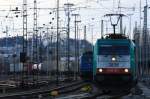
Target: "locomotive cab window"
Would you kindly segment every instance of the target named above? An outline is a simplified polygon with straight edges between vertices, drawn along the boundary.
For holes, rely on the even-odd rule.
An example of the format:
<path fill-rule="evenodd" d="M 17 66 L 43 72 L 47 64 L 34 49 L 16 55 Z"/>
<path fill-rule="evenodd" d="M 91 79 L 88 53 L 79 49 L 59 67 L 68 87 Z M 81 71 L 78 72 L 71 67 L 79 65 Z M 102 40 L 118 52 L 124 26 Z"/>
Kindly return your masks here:
<path fill-rule="evenodd" d="M 98 54 L 99 52 L 99 55 L 129 55 L 129 46 L 120 46 L 122 45 L 118 46 L 110 45 L 111 46 L 107 45 L 109 46 L 100 46 L 98 52 L 99 50 Z"/>
<path fill-rule="evenodd" d="M 130 65 L 130 51 L 129 46 L 115 45 L 107 45 L 103 46 L 100 46 L 98 50 L 97 61 L 98 67 L 129 67 Z"/>

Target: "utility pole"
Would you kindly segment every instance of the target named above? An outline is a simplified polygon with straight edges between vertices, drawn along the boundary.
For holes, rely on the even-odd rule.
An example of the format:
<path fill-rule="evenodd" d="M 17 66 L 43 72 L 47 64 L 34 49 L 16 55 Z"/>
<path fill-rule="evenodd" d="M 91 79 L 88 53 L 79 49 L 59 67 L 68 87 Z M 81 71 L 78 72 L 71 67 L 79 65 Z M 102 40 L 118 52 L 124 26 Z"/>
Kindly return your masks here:
<path fill-rule="evenodd" d="M 129 35 L 128 33 L 130 40 L 131 38 L 132 32 L 131 34 L 132 30 L 131 32 L 132 29 L 132 25 L 131 27 L 132 22 L 131 18 L 132 20 L 132 15 L 134 14 L 128 14 L 129 16 Z"/>
<path fill-rule="evenodd" d="M 6 45 L 6 49 L 8 52 L 8 26 L 6 26 L 6 33 L 5 31 L 6 35 L 6 43 L 5 41 Z"/>
<path fill-rule="evenodd" d="M 93 37 L 94 33 L 93 35 L 94 29 L 94 23 L 93 25 L 94 21 L 94 18 L 92 18 L 92 22 L 91 29 L 92 37 L 91 35 L 92 43 L 92 52 L 94 50 L 93 47 Z"/>
<path fill-rule="evenodd" d="M 101 39 L 103 39 L 103 34 L 104 36 L 103 32 L 104 34 L 104 23 L 103 25 L 104 21 L 105 20 L 101 20 Z"/>
<path fill-rule="evenodd" d="M 141 21 L 142 17 L 141 10 L 142 9 L 141 6 L 141 0 L 140 1 L 140 6 L 139 4 L 140 8 L 139 10 L 140 16 L 139 15 L 140 19 L 139 17 L 140 24 L 140 31 L 141 29 Z"/>
<path fill-rule="evenodd" d="M 5 44 L 7 52 L 8 50 L 8 26 L 6 26 L 6 30 L 2 33 L 6 33 Z M 2 74 L 4 74 L 5 70 L 4 69 L 4 65 L 2 65 Z M 8 60 L 8 59 L 7 58 L 7 60 Z M 4 63 L 5 65 L 5 62 Z"/>
<path fill-rule="evenodd" d="M 39 40 L 39 62 L 42 63 L 42 31 L 40 30 L 44 27 L 38 27 L 39 31 L 40 29 Z"/>
<path fill-rule="evenodd" d="M 23 0 L 23 38 L 24 36 L 23 43 L 23 51 L 25 54 L 26 57 L 27 53 L 27 0 Z"/>
<path fill-rule="evenodd" d="M 27 0 L 23 0 L 23 45 L 22 52 L 20 54 L 20 62 L 24 63 L 23 64 L 22 76 L 21 81 L 21 85 L 24 89 L 24 82 L 25 84 L 24 80 L 25 72 L 25 67 L 26 65 L 25 64 L 27 60 Z"/>
<path fill-rule="evenodd" d="M 56 69 L 57 75 L 57 82 L 56 83 L 58 86 L 59 82 L 59 0 L 57 0 L 57 47 L 56 51 L 57 49 L 56 55 L 57 53 L 57 58 L 56 56 L 57 60 L 56 58 L 57 62 L 57 71 Z"/>
<path fill-rule="evenodd" d="M 34 20 L 33 18 L 34 22 L 33 26 L 34 24 L 33 29 L 33 64 L 37 66 L 36 68 L 37 70 L 36 69 L 37 73 L 37 81 L 38 79 L 39 73 L 39 69 L 38 56 L 38 35 L 37 22 L 37 2 L 38 1 L 34 0 L 34 11 L 33 16 L 34 14 Z M 33 78 L 33 80 L 34 80 L 34 79 Z"/>
<path fill-rule="evenodd" d="M 85 40 L 84 47 L 84 52 L 86 52 L 86 46 L 87 48 L 86 43 L 86 38 L 87 40 L 86 35 L 86 24 L 84 27 L 84 42 Z"/>
<path fill-rule="evenodd" d="M 73 14 L 71 15 L 75 17 L 74 25 L 75 23 L 75 35 L 74 39 L 75 37 L 74 43 L 75 41 L 75 54 L 74 52 L 75 58 L 75 63 L 77 63 L 77 32 L 76 34 L 77 26 L 76 24 L 78 22 L 76 21 L 78 16 L 80 15 L 78 14 Z M 77 79 L 77 73 L 75 77 L 76 77 L 76 81 Z M 76 67 L 76 70 L 78 71 L 75 71 L 75 72 L 79 71 L 77 69 Z M 76 64 L 75 64 L 76 66 L 78 65 Z"/>
<path fill-rule="evenodd" d="M 80 21 L 76 21 L 77 29 L 77 73 L 79 76 L 79 59 L 80 51 L 80 47 L 79 40 L 80 42 L 79 38 L 80 34 L 79 36 L 79 28 L 78 23 L 82 22 L 79 20 Z"/>
<path fill-rule="evenodd" d="M 140 40 L 139 45 L 140 45 L 139 52 L 140 53 L 139 56 L 140 57 L 139 60 L 139 67 L 142 68 L 140 75 L 141 76 L 143 76 L 143 70 L 142 72 L 143 68 L 142 64 L 143 66 L 142 61 L 142 56 L 143 58 L 142 51 L 142 33 L 141 29 L 142 31 L 141 24 L 141 18 L 142 20 L 141 13 L 141 8 L 142 10 L 141 5 L 141 0 L 140 0 L 139 5 L 139 20 L 140 26 L 139 24 L 140 30 L 140 35 L 139 42 Z"/>
<path fill-rule="evenodd" d="M 68 44 L 67 53 L 68 51 L 67 56 L 67 61 L 68 65 L 67 63 L 68 71 L 68 78 L 71 76 L 69 75 L 70 69 L 70 39 L 69 41 L 70 37 L 70 8 L 75 4 L 69 3 L 65 3 L 67 4 L 63 4 L 67 7 L 67 10 L 68 21 L 67 28 L 67 40 L 68 38 L 67 43 L 68 41 L 67 46 Z"/>
<path fill-rule="evenodd" d="M 91 31 L 91 35 L 92 47 L 92 52 L 93 50 L 93 31 L 94 25 L 92 25 L 94 24 L 90 25 Z"/>
<path fill-rule="evenodd" d="M 143 32 L 143 52 L 142 50 L 143 54 L 143 63 L 144 61 L 143 66 L 145 66 L 145 71 L 147 75 L 148 73 L 148 68 L 149 70 L 148 65 L 148 41 L 147 43 L 148 39 L 147 28 L 147 13 L 148 7 L 147 0 L 146 1 L 146 5 L 144 7 L 144 19 Z"/>
<path fill-rule="evenodd" d="M 122 21 L 122 17 L 120 17 L 120 34 L 123 34 L 123 26 Z M 119 14 L 121 14 L 121 6 L 120 8 L 121 3 L 120 0 L 119 0 L 118 5 L 118 6 L 119 11 L 120 9 Z"/>
<path fill-rule="evenodd" d="M 123 34 L 123 26 L 122 21 L 122 17 L 120 17 L 120 34 Z"/>

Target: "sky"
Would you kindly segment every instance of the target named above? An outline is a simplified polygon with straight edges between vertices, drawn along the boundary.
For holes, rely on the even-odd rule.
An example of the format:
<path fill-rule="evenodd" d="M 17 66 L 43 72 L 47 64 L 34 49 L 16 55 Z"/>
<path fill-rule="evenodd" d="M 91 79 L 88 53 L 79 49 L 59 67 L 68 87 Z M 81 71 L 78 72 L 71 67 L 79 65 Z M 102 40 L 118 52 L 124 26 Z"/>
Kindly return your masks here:
<path fill-rule="evenodd" d="M 101 35 L 101 20 L 103 19 L 107 21 L 104 21 L 104 32 L 112 33 L 112 28 L 110 25 L 109 18 L 104 17 L 105 14 L 112 13 L 119 13 L 118 6 L 122 7 L 121 12 L 126 15 L 123 19 L 123 29 L 126 30 L 126 33 L 129 34 L 129 31 L 132 35 L 132 31 L 135 25 L 135 21 L 139 26 L 140 21 L 139 20 L 139 11 L 140 13 L 139 7 L 140 3 L 139 5 L 140 0 L 60 0 L 60 27 L 66 27 L 67 25 L 67 18 L 64 10 L 65 8 L 64 4 L 68 2 L 73 4 L 71 14 L 72 14 L 76 13 L 80 15 L 77 19 L 77 20 L 81 20 L 81 23 L 79 23 L 79 27 L 80 37 L 82 40 L 83 36 L 83 28 L 86 24 L 87 28 L 87 38 L 91 43 L 92 41 L 92 33 L 93 35 L 93 41 L 95 42 Z M 15 14 L 15 12 L 9 11 L 15 9 L 15 7 L 18 7 L 21 11 L 22 9 L 22 1 L 24 0 L 0 0 L 0 29 L 1 37 L 5 37 L 7 35 L 6 34 L 2 32 L 6 31 L 6 26 L 8 30 L 8 34 L 11 36 L 18 35 L 22 35 L 22 13 Z M 43 24 L 45 24 L 44 28 L 45 27 L 52 27 L 50 26 L 56 27 L 56 11 L 51 9 L 42 9 L 43 8 L 56 8 L 56 0 L 37 0 L 37 4 L 38 8 L 42 8 L 38 11 L 38 27 L 43 27 Z M 28 4 L 28 32 L 32 32 L 33 30 L 33 1 L 35 0 L 27 0 Z M 74 18 L 75 17 L 71 16 L 71 23 L 70 21 L 71 30 L 70 35 L 72 39 L 74 36 Z M 141 0 L 142 2 L 142 8 L 141 12 L 143 18 L 143 8 L 145 4 L 145 0 Z M 131 20 L 131 26 L 132 30 L 130 31 L 129 28 L 130 17 L 127 15 L 132 15 Z M 106 30 L 106 24 L 108 24 L 108 30 Z M 19 17 L 17 18 L 14 16 L 18 15 Z M 119 32 L 118 27 L 117 28 L 117 32 Z M 50 25 L 49 22 L 53 22 Z M 52 30 L 50 31 L 54 31 L 56 30 Z M 51 12 L 52 14 L 49 13 Z"/>

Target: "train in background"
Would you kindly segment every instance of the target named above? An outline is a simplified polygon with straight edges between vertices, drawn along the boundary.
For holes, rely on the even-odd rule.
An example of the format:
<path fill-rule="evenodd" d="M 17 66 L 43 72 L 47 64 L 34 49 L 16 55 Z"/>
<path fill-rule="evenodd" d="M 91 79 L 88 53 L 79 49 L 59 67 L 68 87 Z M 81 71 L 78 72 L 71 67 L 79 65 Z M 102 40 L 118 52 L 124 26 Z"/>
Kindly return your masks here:
<path fill-rule="evenodd" d="M 80 62 L 80 74 L 81 78 L 86 79 L 92 79 L 93 75 L 93 52 L 91 51 L 87 51 L 85 52 L 81 55 Z"/>

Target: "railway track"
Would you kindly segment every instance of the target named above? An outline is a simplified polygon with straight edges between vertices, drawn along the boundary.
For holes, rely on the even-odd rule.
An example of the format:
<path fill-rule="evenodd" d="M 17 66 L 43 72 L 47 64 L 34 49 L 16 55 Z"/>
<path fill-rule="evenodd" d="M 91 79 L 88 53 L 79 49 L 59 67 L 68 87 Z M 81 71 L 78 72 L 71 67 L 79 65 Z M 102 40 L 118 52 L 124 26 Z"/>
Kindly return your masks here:
<path fill-rule="evenodd" d="M 131 95 L 131 93 L 130 89 L 125 89 L 123 90 L 119 89 L 115 89 L 114 91 L 114 89 L 110 91 L 111 90 L 105 90 L 105 91 L 100 89 L 95 91 L 94 91 L 87 93 L 89 92 L 85 92 L 83 93 L 79 92 L 75 94 L 72 93 L 71 95 L 67 95 L 63 97 L 59 97 L 55 99 L 119 99 L 125 96 L 128 96 L 130 93 Z"/>
<path fill-rule="evenodd" d="M 35 90 L 26 91 L 15 93 L 6 94 L 0 95 L 0 99 L 22 99 L 20 98 L 25 97 L 25 99 L 28 98 L 30 99 L 34 98 L 38 98 L 39 95 L 43 97 L 50 96 L 50 93 L 54 91 L 55 92 L 56 90 L 57 94 L 62 94 L 68 92 L 72 92 L 70 91 L 76 90 L 85 84 L 83 81 L 78 81 L 76 82 L 62 86 L 53 88 L 43 88 Z"/>
<path fill-rule="evenodd" d="M 55 99 L 117 99 L 129 94 L 131 92 L 123 92 L 117 95 L 108 95 L 111 93 L 107 92 L 100 92 L 98 93 L 93 94 L 89 93 L 80 93 L 82 94 L 78 93 L 80 94 L 71 95 L 63 97 L 57 98 Z"/>
<path fill-rule="evenodd" d="M 120 91 L 119 89 L 119 91 L 117 90 L 113 90 L 113 92 L 110 91 L 101 91 L 93 95 L 86 97 L 80 99 L 117 99 L 127 95 L 130 94 L 130 90 L 124 90 Z M 115 94 L 114 92 L 115 91 Z"/>
<path fill-rule="evenodd" d="M 110 94 L 106 95 L 108 94 L 100 96 L 99 96 L 95 99 L 118 99 L 122 97 L 130 94 L 130 90 L 125 90 L 121 92 L 114 95 L 113 94 L 109 95 Z"/>
<path fill-rule="evenodd" d="M 132 92 L 128 89 L 124 89 L 124 90 L 119 89 L 119 90 L 114 89 L 110 91 L 110 90 L 106 89 L 108 90 L 102 90 L 97 87 L 97 86 L 92 83 L 85 82 L 81 81 L 77 81 L 77 82 L 72 83 L 64 85 L 64 86 L 55 87 L 51 88 L 47 88 L 45 87 L 40 89 L 27 91 L 16 93 L 1 95 L 0 94 L 0 99 L 23 99 L 21 98 L 26 99 L 50 99 L 48 98 L 57 99 L 118 99 L 118 98 L 120 99 L 121 97 L 129 95 Z M 84 86 L 91 86 L 92 90 L 93 91 L 81 91 L 81 88 L 82 90 Z M 90 87 L 85 87 L 88 88 Z M 76 92 L 78 93 L 73 93 Z"/>

